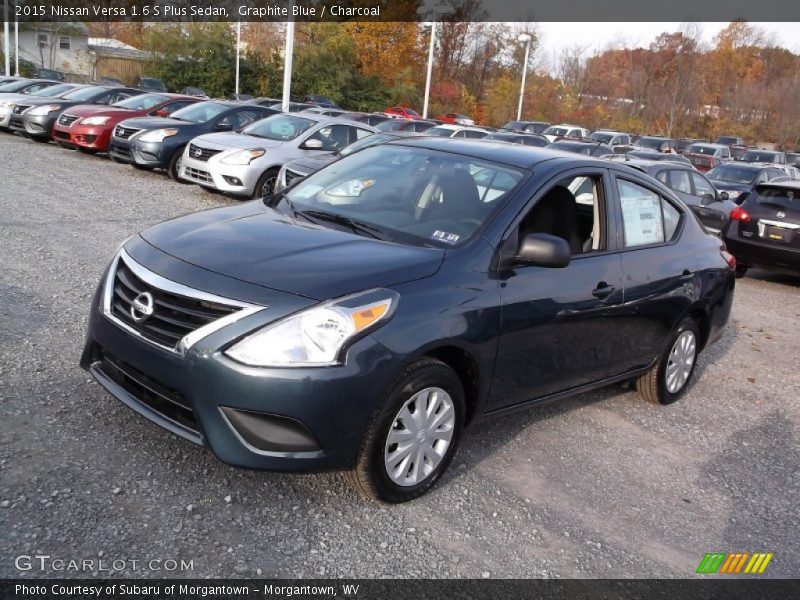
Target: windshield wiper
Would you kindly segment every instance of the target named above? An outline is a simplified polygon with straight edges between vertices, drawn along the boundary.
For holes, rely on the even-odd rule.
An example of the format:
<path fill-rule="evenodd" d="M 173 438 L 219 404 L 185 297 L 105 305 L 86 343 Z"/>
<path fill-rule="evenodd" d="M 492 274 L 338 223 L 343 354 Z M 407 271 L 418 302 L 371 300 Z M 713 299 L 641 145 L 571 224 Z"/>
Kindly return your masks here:
<path fill-rule="evenodd" d="M 292 207 L 294 212 L 303 216 L 319 219 L 346 226 L 356 233 L 366 234 L 376 239 L 386 241 L 391 239 L 383 230 L 366 223 L 338 214 L 315 210 L 309 210 L 297 211 Z"/>

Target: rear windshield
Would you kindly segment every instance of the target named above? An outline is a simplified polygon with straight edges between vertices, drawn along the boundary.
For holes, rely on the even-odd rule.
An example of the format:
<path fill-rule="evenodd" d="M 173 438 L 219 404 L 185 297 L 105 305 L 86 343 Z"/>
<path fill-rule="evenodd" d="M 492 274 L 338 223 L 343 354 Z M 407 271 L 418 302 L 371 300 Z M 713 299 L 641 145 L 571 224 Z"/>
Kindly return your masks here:
<path fill-rule="evenodd" d="M 35 82 L 27 80 L 20 80 L 4 84 L 5 85 L 0 86 L 0 92 L 15 92 L 19 90 L 23 89 Z"/>
<path fill-rule="evenodd" d="M 657 149 L 661 147 L 661 145 L 668 141 L 664 138 L 646 137 L 641 137 L 636 143 L 637 146 L 647 148 Z"/>
<path fill-rule="evenodd" d="M 544 131 L 545 134 L 550 135 L 563 136 L 567 134 L 569 130 L 567 128 L 563 127 L 551 126 Z"/>
<path fill-rule="evenodd" d="M 748 184 L 752 184 L 759 172 L 751 168 L 747 168 L 734 165 L 721 165 L 707 172 L 706 177 L 710 179 L 733 183 Z"/>
<path fill-rule="evenodd" d="M 767 151 L 753 150 L 749 150 L 745 155 L 745 161 L 752 162 L 771 162 L 777 158 L 779 154 L 778 152 Z"/>
<path fill-rule="evenodd" d="M 452 129 L 444 128 L 440 127 L 433 127 L 426 130 L 425 133 L 426 136 L 450 137 L 456 132 Z"/>
<path fill-rule="evenodd" d="M 609 143 L 613 138 L 613 134 L 597 132 L 593 132 L 589 137 L 597 141 L 604 143 Z"/>
<path fill-rule="evenodd" d="M 778 209 L 782 211 L 800 215 L 800 190 L 770 188 L 759 191 L 755 201 L 760 205 L 764 205 Z"/>
<path fill-rule="evenodd" d="M 714 156 L 718 150 L 716 147 L 702 144 L 691 144 L 686 150 L 686 152 L 691 153 L 702 154 L 710 156 Z"/>

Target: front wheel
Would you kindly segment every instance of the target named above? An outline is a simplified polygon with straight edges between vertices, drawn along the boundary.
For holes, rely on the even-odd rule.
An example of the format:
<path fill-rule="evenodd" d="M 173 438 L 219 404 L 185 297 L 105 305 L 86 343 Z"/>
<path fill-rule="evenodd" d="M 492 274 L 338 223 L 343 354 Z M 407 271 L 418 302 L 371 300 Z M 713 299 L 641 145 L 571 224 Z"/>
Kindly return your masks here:
<path fill-rule="evenodd" d="M 447 365 L 435 359 L 425 359 L 410 365 L 386 392 L 383 405 L 370 424 L 358 453 L 354 467 L 347 473 L 347 477 L 354 488 L 366 498 L 394 503 L 404 502 L 419 497 L 432 487 L 450 463 L 459 443 L 465 415 L 465 401 L 463 387 L 458 375 Z"/>
<path fill-rule="evenodd" d="M 175 152 L 170 160 L 167 171 L 169 178 L 180 183 L 189 183 L 180 178 L 180 171 L 184 147 L 181 147 Z"/>
<path fill-rule="evenodd" d="M 741 278 L 745 276 L 749 268 L 748 266 L 740 263 L 737 263 L 735 270 L 735 277 L 737 278 Z"/>
<path fill-rule="evenodd" d="M 280 169 L 274 168 L 268 170 L 260 176 L 253 193 L 252 199 L 260 199 L 273 194 Z"/>
<path fill-rule="evenodd" d="M 646 400 L 663 405 L 674 403 L 686 392 L 691 377 L 695 368 L 699 345 L 699 331 L 696 323 L 691 317 L 682 321 L 671 337 L 667 349 L 649 371 L 637 379 L 637 390 Z"/>

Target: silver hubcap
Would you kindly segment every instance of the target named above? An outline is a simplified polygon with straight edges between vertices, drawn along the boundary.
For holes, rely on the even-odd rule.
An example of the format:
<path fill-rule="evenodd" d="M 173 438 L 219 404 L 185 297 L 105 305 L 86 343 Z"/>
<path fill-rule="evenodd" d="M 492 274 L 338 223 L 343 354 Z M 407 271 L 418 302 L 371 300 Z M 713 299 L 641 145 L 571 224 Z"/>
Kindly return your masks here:
<path fill-rule="evenodd" d="M 455 424 L 455 410 L 451 396 L 441 388 L 431 387 L 419 391 L 406 401 L 396 416 L 387 437 L 384 455 L 384 461 L 386 472 L 394 483 L 401 486 L 413 486 L 425 480 L 439 465 L 446 454 L 451 443 Z"/>
<path fill-rule="evenodd" d="M 262 196 L 267 196 L 272 195 L 274 190 L 277 177 L 273 177 L 267 179 L 262 187 Z"/>
<path fill-rule="evenodd" d="M 667 390 L 671 393 L 676 393 L 683 388 L 687 381 L 691 372 L 695 359 L 696 343 L 695 334 L 691 331 L 683 331 L 676 340 L 670 352 L 666 368 L 666 384 Z"/>

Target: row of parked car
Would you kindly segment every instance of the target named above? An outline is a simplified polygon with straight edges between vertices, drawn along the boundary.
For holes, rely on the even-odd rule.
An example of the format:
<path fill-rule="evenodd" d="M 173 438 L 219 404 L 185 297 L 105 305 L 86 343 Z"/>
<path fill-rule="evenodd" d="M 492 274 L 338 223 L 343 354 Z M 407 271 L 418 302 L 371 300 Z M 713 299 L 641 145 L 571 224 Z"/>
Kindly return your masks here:
<path fill-rule="evenodd" d="M 760 185 L 800 180 L 800 170 L 774 158 L 780 153 L 749 149 L 740 160 L 733 160 L 730 148 L 738 139 L 721 139 L 714 143 L 698 142 L 686 146 L 682 154 L 665 137 L 639 136 L 608 130 L 589 131 L 577 126 L 515 121 L 498 130 L 457 123 L 463 115 L 442 115 L 453 122 L 418 119 L 393 107 L 382 113 L 347 112 L 322 97 L 311 97 L 312 103 L 293 103 L 282 113 L 280 101 L 273 98 L 254 98 L 248 101 L 206 100 L 184 94 L 152 93 L 117 85 L 87 85 L 20 79 L 0 88 L 0 128 L 42 142 L 53 140 L 59 146 L 92 154 L 103 153 L 115 161 L 144 170 L 164 170 L 172 179 L 244 198 L 258 198 L 279 192 L 337 160 L 368 147 L 409 136 L 460 138 L 534 146 L 622 162 L 656 179 L 679 195 L 709 230 L 721 236 L 732 220 L 742 220 L 740 206 Z M 748 261 L 740 261 L 740 274 Z M 580 200 L 581 190 L 573 190 Z"/>

